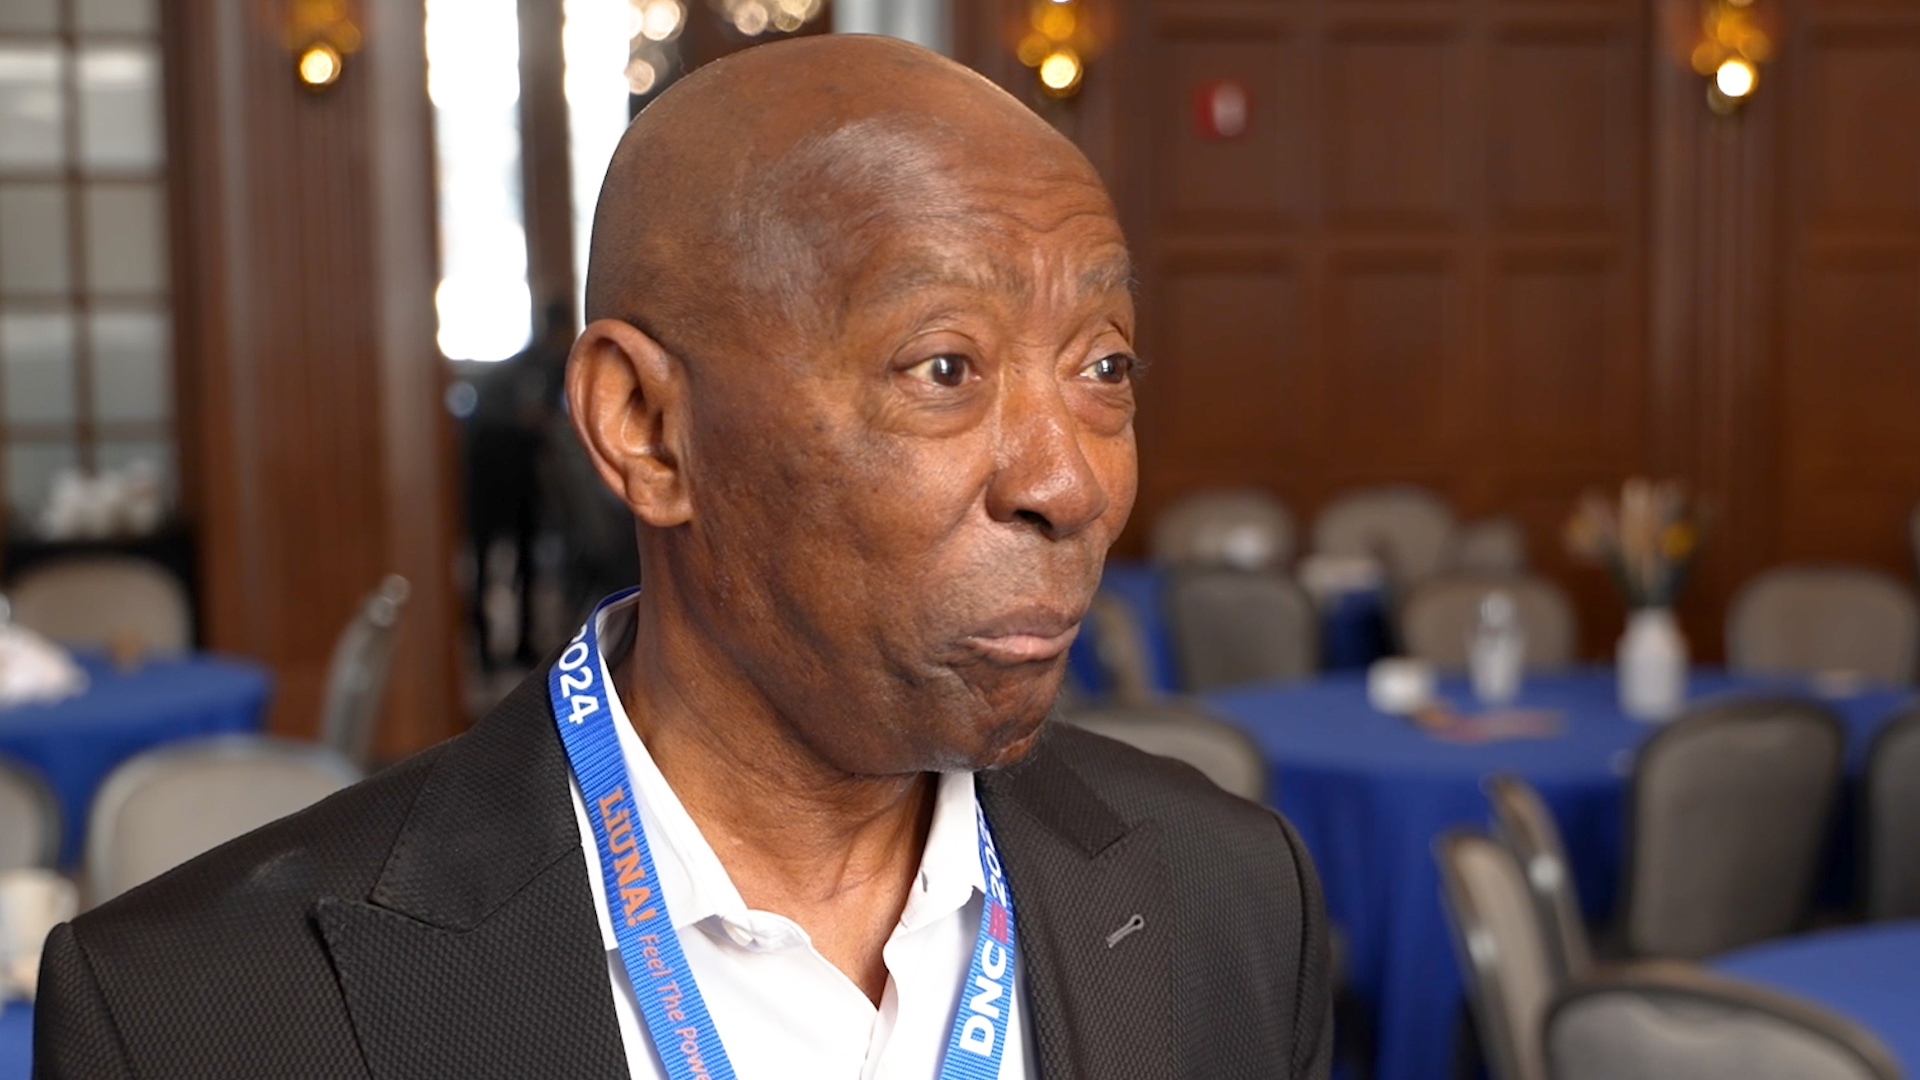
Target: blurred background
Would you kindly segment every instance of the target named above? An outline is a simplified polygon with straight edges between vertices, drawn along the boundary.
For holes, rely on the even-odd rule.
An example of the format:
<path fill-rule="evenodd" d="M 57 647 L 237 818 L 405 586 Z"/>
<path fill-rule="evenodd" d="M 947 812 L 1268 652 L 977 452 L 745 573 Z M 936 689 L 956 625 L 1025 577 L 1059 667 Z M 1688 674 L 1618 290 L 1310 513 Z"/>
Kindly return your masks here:
<path fill-rule="evenodd" d="M 1342 492 L 1385 484 L 1421 484 L 1463 522 L 1502 517 L 1520 528 L 1532 566 L 1572 595 L 1587 653 L 1606 655 L 1625 617 L 1604 574 L 1570 560 L 1559 533 L 1578 493 L 1640 473 L 1681 478 L 1706 510 L 1707 543 L 1678 611 L 1699 656 L 1718 658 L 1725 604 L 1740 583 L 1778 562 L 1839 559 L 1911 576 L 1909 520 L 1920 480 L 1920 45 L 1916 6 L 1884 0 L 1761 0 L 1737 11 L 1765 35 L 1745 97 L 1711 103 L 1696 51 L 1740 59 L 1697 0 L 1075 0 L 1071 4 L 928 0 L 231 0 L 6 0 L 0 11 L 0 410 L 8 578 L 74 549 L 128 551 L 167 566 L 187 591 L 198 644 L 262 659 L 275 674 L 274 731 L 311 731 L 337 633 L 386 573 L 412 582 L 379 747 L 395 755 L 458 731 L 498 690 L 478 673 L 526 666 L 603 586 L 632 574 L 625 529 L 564 445 L 555 389 L 578 315 L 588 222 L 603 164 L 628 117 L 689 68 L 787 34 L 876 29 L 924 41 L 992 76 L 1073 136 L 1109 180 L 1140 263 L 1141 346 L 1156 364 L 1142 399 L 1142 497 L 1119 556 L 1142 556 L 1154 517 L 1180 495 L 1230 485 L 1270 492 L 1303 524 Z M 54 497 L 73 472 L 133 487 L 131 521 L 96 528 L 83 493 Z"/>
<path fill-rule="evenodd" d="M 1343 999 L 1344 1069 L 1432 1076 L 1452 1044 L 1458 988 L 1429 845 L 1450 822 L 1485 815 L 1478 784 L 1506 769 L 1538 781 L 1586 876 L 1577 900 L 1596 919 L 1619 892 L 1636 716 L 1665 719 L 1701 695 L 1791 673 L 1850 725 L 1844 791 L 1861 776 L 1868 737 L 1910 700 L 1920 615 L 1920 4 L 1909 0 L 96 0 L 0 0 L 0 569 L 16 624 L 80 649 L 73 657 L 20 645 L 18 707 L 0 710 L 0 746 L 44 773 L 65 816 L 56 863 L 74 863 L 103 777 L 135 753 L 187 735 L 258 732 L 324 744 L 366 769 L 460 732 L 569 634 L 591 600 L 636 578 L 631 525 L 574 446 L 558 394 L 567 349 L 578 330 L 589 220 L 604 165 L 628 119 L 686 72 L 740 49 L 794 35 L 878 31 L 922 42 L 982 71 L 1074 139 L 1108 180 L 1136 256 L 1141 332 L 1140 501 L 1074 659 L 1069 701 L 1087 709 L 1199 695 L 1256 743 L 1247 790 L 1286 807 L 1323 863 L 1355 991 Z M 1328 814 L 1356 797 L 1315 783 L 1387 783 L 1452 768 L 1386 856 Z M 1406 760 L 1286 725 L 1344 714 L 1347 733 L 1412 712 Z M 1473 701 L 1528 707 L 1473 716 L 1420 712 L 1471 666 Z M 1287 761 L 1337 762 L 1289 787 Z M 1537 1039 L 1499 1070 L 1528 1078 Z M 1580 762 L 1528 758 L 1537 736 Z M 1471 741 L 1501 745 L 1487 760 L 1449 757 Z M 1395 994 L 1439 979 L 1438 1004 Z M 1798 897 L 1819 873 L 1761 889 Z M 1382 878 L 1393 857 L 1425 868 Z M 1411 895 L 1405 919 L 1378 905 Z"/>

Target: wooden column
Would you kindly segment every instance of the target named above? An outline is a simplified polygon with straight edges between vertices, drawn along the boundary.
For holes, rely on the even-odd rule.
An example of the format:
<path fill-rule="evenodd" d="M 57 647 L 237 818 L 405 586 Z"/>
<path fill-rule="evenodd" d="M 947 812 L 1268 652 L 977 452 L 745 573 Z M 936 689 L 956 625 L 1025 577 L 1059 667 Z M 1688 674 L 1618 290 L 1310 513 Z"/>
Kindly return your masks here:
<path fill-rule="evenodd" d="M 1683 477 L 1705 502 L 1709 539 L 1683 610 L 1690 638 L 1708 659 L 1719 659 L 1725 603 L 1737 586 L 1774 561 L 1775 478 L 1772 355 L 1773 339 L 1773 142 L 1781 96 L 1774 85 L 1734 116 L 1715 116 L 1705 102 L 1705 82 L 1685 60 L 1698 30 L 1699 0 L 1663 0 L 1665 33 L 1652 35 L 1654 218 L 1651 233 L 1652 384 L 1650 454 L 1655 474 Z"/>
<path fill-rule="evenodd" d="M 444 367 L 433 342 L 434 224 L 421 5 L 407 0 L 367 0 L 361 6 L 366 45 L 349 59 L 339 84 L 316 94 L 299 85 L 279 35 L 280 6 L 233 0 L 163 4 L 169 82 L 183 452 L 185 485 L 200 541 L 200 599 L 210 646 L 271 664 L 277 681 L 271 729 L 295 735 L 313 731 L 333 639 L 385 573 L 405 573 L 415 588 L 403 624 L 382 748 L 397 754 L 451 734 L 457 724 L 456 605 L 451 572 L 454 485 L 449 424 L 441 400 Z"/>

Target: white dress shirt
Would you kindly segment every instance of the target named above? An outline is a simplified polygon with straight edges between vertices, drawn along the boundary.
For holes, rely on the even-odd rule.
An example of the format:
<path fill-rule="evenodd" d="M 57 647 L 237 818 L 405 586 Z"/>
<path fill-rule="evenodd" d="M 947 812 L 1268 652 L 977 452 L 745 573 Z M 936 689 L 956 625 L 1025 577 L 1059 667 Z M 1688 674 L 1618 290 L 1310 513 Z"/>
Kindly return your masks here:
<path fill-rule="evenodd" d="M 617 695 L 609 694 L 612 718 L 655 864 L 659 890 L 737 1077 L 746 1080 L 804 1077 L 837 1080 L 936 1080 L 979 929 L 985 882 L 976 838 L 974 777 L 966 773 L 943 774 L 938 782 L 933 820 L 918 875 L 898 924 L 882 950 L 889 977 L 879 1006 L 814 948 L 806 931 L 783 915 L 748 909 L 714 851 L 656 766 L 631 724 Z M 631 1076 L 637 1080 L 666 1080 L 621 958 L 606 902 L 598 849 L 578 784 L 570 779 L 572 799 L 607 959 L 613 999 Z M 1038 1076 L 1023 1032 L 1024 972 L 1019 964 L 999 1078 L 1021 1080 Z M 629 615 L 618 606 L 602 614 L 602 620 Z"/>

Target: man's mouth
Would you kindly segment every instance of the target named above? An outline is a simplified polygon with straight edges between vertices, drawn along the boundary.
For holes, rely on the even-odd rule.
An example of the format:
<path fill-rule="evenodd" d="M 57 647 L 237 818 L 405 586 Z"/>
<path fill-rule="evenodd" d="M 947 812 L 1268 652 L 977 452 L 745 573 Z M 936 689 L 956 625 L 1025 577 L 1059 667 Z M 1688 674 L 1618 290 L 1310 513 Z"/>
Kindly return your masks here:
<path fill-rule="evenodd" d="M 1080 618 L 1036 607 L 1015 612 L 992 621 L 966 636 L 963 641 L 969 649 L 989 662 L 1008 666 L 1051 661 L 1065 653 L 1076 639 L 1080 626 Z"/>

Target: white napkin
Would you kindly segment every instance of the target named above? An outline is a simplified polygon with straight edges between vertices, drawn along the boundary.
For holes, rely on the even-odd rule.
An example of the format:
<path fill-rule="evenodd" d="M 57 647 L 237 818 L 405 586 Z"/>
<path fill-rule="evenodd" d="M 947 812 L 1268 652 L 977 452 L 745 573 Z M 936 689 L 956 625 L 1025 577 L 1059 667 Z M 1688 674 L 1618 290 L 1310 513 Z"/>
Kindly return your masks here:
<path fill-rule="evenodd" d="M 36 633 L 16 624 L 0 624 L 0 707 L 56 701 L 86 692 L 89 678 L 64 649 Z"/>
<path fill-rule="evenodd" d="M 1297 569 L 1297 577 L 1303 589 L 1322 607 L 1328 607 L 1343 594 L 1376 590 L 1384 586 L 1386 579 L 1385 569 L 1379 559 L 1369 555 L 1356 555 L 1316 552 L 1302 558 Z"/>
<path fill-rule="evenodd" d="M 77 911 L 77 890 L 71 882 L 53 871 L 33 867 L 0 872 L 0 986 L 8 999 L 32 999 L 35 993 L 42 950 L 46 938 L 55 926 L 74 917 Z"/>

